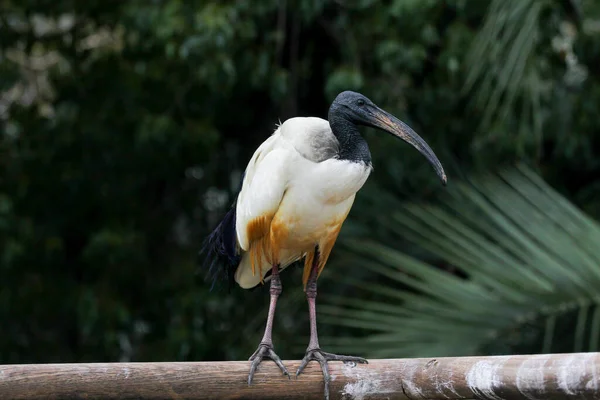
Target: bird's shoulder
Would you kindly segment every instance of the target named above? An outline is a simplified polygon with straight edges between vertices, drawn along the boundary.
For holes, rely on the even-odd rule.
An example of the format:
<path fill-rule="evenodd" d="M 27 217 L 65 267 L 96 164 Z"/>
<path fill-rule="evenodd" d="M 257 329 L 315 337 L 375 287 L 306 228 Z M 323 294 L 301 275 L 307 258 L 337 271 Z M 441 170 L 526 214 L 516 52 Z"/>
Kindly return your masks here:
<path fill-rule="evenodd" d="M 320 162 L 335 157 L 339 152 L 339 142 L 332 131 L 328 121 L 324 119 L 316 117 L 296 117 L 288 119 L 277 128 L 282 139 L 292 145 L 295 150 L 303 157 L 314 162 Z"/>

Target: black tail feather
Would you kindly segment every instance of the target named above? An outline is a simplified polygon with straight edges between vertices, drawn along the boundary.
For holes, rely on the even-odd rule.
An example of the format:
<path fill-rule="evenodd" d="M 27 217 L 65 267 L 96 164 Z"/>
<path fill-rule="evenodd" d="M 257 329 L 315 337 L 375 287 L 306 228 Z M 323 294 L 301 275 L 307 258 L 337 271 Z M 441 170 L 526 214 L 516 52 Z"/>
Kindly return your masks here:
<path fill-rule="evenodd" d="M 208 279 L 212 280 L 211 291 L 218 281 L 227 281 L 230 289 L 233 284 L 235 271 L 240 262 L 241 258 L 237 248 L 236 231 L 236 209 L 235 204 L 232 207 L 226 214 L 220 223 L 204 241 L 198 256 L 203 257 L 202 267 L 206 272 Z"/>

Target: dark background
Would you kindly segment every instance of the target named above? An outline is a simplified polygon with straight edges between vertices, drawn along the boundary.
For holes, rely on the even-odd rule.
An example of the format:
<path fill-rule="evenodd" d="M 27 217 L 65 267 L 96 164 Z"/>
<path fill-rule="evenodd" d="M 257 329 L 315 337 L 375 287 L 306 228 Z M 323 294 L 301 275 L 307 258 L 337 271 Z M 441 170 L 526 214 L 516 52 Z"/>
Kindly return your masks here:
<path fill-rule="evenodd" d="M 376 169 L 357 199 L 320 283 L 319 326 L 324 348 L 372 357 L 596 350 L 600 333 L 599 263 L 600 171 L 600 5 L 592 0 L 445 0 L 406 0 L 124 1 L 2 1 L 0 20 L 0 363 L 247 359 L 259 341 L 266 316 L 269 290 L 210 290 L 195 259 L 202 240 L 231 204 L 242 172 L 254 149 L 288 116 L 324 116 L 335 95 L 346 88 L 359 91 L 412 126 L 433 148 L 449 173 L 448 189 L 444 189 L 423 157 L 408 146 L 378 132 L 365 129 Z M 284 291 L 275 324 L 275 345 L 282 358 L 299 358 L 308 342 L 308 317 L 298 268 L 283 274 Z M 514 165 L 523 166 L 557 190 L 557 194 L 533 178 L 525 181 Z M 452 221 L 436 219 L 442 209 Z M 467 227 L 479 223 L 477 236 Z M 574 215 L 572 204 L 586 213 Z M 481 208 L 481 198 L 494 206 Z"/>

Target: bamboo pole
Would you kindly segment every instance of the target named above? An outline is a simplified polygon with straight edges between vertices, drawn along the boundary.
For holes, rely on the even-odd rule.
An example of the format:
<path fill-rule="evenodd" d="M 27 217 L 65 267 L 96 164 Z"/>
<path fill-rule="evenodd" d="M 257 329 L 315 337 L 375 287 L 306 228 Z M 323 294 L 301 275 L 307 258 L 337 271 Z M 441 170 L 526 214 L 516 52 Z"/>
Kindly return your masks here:
<path fill-rule="evenodd" d="M 368 365 L 331 362 L 331 399 L 469 399 L 480 398 L 496 400 L 505 399 L 600 399 L 600 352 L 567 354 L 442 358 L 371 360 Z M 267 361 L 260 365 L 252 387 L 246 384 L 249 362 L 181 362 L 0 365 L 0 399 L 134 399 L 301 399 L 323 399 L 322 373 L 317 363 L 311 363 L 298 379 L 283 377 L 274 363 Z M 299 361 L 284 361 L 291 372 L 298 367 Z"/>

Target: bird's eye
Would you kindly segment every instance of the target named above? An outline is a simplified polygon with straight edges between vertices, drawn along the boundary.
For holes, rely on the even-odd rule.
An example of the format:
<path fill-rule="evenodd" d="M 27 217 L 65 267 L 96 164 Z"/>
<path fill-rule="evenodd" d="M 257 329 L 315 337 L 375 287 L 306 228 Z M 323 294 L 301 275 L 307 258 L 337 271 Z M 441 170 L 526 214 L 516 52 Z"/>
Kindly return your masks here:
<path fill-rule="evenodd" d="M 357 101 L 357 105 L 360 106 L 364 106 L 365 104 L 365 103 L 364 99 L 358 99 Z"/>

